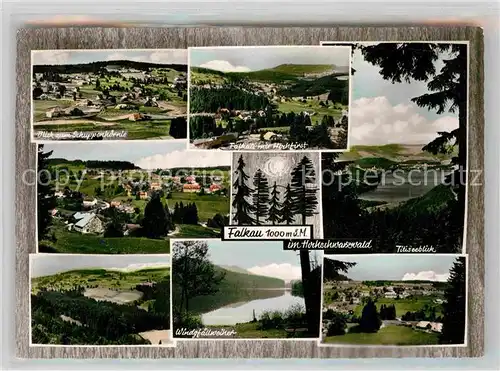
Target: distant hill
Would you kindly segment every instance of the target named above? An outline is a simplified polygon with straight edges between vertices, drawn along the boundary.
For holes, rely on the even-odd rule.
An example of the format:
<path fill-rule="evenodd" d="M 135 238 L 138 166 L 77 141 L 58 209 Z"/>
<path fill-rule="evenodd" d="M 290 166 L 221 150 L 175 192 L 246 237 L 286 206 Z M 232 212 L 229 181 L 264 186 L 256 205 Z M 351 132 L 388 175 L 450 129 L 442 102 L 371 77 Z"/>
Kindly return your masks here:
<path fill-rule="evenodd" d="M 435 155 L 429 152 L 426 152 L 421 149 L 426 145 L 424 144 L 389 144 L 385 145 L 375 145 L 371 146 L 367 145 L 359 145 L 351 146 L 350 150 L 341 154 L 338 159 L 340 161 L 353 161 L 368 158 L 383 158 L 395 162 L 411 162 L 415 163 L 432 161 L 441 163 L 443 161 L 449 160 L 457 154 L 446 155 L 442 154 Z"/>
<path fill-rule="evenodd" d="M 146 70 L 150 68 L 169 68 L 181 72 L 187 72 L 187 64 L 164 64 L 126 60 L 117 60 L 115 61 L 99 61 L 87 63 L 77 64 L 51 65 L 33 65 L 33 73 L 41 73 L 45 72 L 60 73 L 85 73 L 96 72 L 103 68 L 109 66 L 133 68 L 139 70 Z"/>
<path fill-rule="evenodd" d="M 196 297 L 190 300 L 189 305 L 189 310 L 195 313 L 205 313 L 230 304 L 240 302 L 256 299 L 262 299 L 274 297 L 282 295 L 285 287 L 285 281 L 281 279 L 251 274 L 240 267 L 230 266 L 215 266 L 217 272 L 225 275 L 224 280 L 220 283 L 217 294 Z M 173 287 L 174 303 L 179 300 L 180 290 L 173 281 Z"/>
<path fill-rule="evenodd" d="M 254 275 L 254 274 L 243 268 L 233 265 L 221 265 L 220 267 L 224 269 L 232 272 L 245 274 Z"/>
<path fill-rule="evenodd" d="M 196 73 L 203 74 L 207 79 L 222 78 L 227 78 L 228 80 L 237 79 L 247 79 L 252 81 L 281 83 L 282 82 L 291 82 L 299 80 L 306 75 L 319 75 L 326 74 L 331 70 L 335 70 L 336 66 L 332 65 L 298 64 L 283 64 L 275 67 L 261 70 L 246 72 L 225 72 L 199 67 L 192 67 L 191 71 Z M 338 76 L 345 75 L 342 68 L 339 68 L 341 72 L 337 71 L 333 74 Z"/>
<path fill-rule="evenodd" d="M 440 184 L 430 190 L 430 191 L 419 197 L 413 198 L 405 202 L 400 205 L 400 210 L 413 214 L 420 214 L 424 215 L 430 212 L 435 212 L 447 207 L 448 202 L 454 199 L 455 196 L 449 187 L 443 184 Z"/>
<path fill-rule="evenodd" d="M 128 161 L 119 161 L 111 160 L 107 161 L 93 160 L 84 161 L 80 160 L 69 160 L 62 158 L 52 158 L 48 159 L 49 166 L 59 167 L 63 166 L 74 167 L 95 168 L 102 169 L 125 170 L 130 170 L 139 169 L 141 168 L 132 163 Z"/>
<path fill-rule="evenodd" d="M 72 270 L 51 275 L 32 278 L 31 281 L 32 291 L 36 291 L 42 288 L 53 289 L 70 289 L 77 286 L 95 286 L 122 289 L 133 289 L 137 284 L 149 281 L 159 282 L 168 279 L 170 275 L 170 267 L 162 267 L 160 268 L 149 268 L 126 272 L 99 268 L 91 269 L 84 269 Z"/>

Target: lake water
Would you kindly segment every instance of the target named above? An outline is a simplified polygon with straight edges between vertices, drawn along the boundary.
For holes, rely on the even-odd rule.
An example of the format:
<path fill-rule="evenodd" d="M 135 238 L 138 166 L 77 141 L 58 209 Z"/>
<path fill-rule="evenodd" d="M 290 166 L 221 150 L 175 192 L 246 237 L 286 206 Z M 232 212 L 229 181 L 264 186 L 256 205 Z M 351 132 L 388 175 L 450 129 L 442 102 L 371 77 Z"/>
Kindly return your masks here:
<path fill-rule="evenodd" d="M 248 322 L 253 319 L 253 312 L 255 309 L 255 314 L 257 319 L 261 313 L 268 310 L 275 310 L 284 311 L 288 309 L 293 305 L 299 304 L 305 307 L 303 297 L 292 296 L 290 291 L 281 290 L 276 292 L 277 296 L 265 299 L 258 299 L 245 302 L 235 303 L 215 310 L 202 315 L 202 322 L 206 325 L 234 325 L 238 323 Z"/>
<path fill-rule="evenodd" d="M 389 203 L 405 201 L 409 199 L 421 196 L 428 192 L 436 186 L 444 182 L 444 177 L 452 172 L 434 169 L 429 169 L 425 172 L 422 170 L 413 170 L 411 173 L 407 172 L 403 173 L 399 172 L 395 175 L 391 173 L 385 173 L 385 180 L 383 179 L 376 189 L 372 191 L 364 193 L 358 197 L 361 199 L 368 200 L 385 201 Z"/>

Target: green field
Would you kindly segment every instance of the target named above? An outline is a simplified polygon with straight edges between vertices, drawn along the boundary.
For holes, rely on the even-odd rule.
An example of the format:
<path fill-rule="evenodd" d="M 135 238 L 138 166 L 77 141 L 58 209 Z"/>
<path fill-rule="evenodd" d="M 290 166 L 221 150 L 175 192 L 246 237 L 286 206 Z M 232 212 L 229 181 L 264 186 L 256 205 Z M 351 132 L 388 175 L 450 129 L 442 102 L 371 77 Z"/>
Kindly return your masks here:
<path fill-rule="evenodd" d="M 134 237 L 119 237 L 107 238 L 96 235 L 84 234 L 74 231 L 67 231 L 64 226 L 56 225 L 51 228 L 50 233 L 54 233 L 56 240 L 55 242 L 49 241 L 40 241 L 42 244 L 51 246 L 57 253 L 101 254 L 145 254 L 149 253 L 162 254 L 168 254 L 170 251 L 170 245 L 168 240 L 162 239 L 154 239 Z"/>
<path fill-rule="evenodd" d="M 127 120 L 121 120 L 119 121 L 113 121 L 113 125 L 106 125 L 106 126 L 95 124 L 90 121 L 87 123 L 52 125 L 46 125 L 38 124 L 33 128 L 37 131 L 64 132 L 83 131 L 81 132 L 98 131 L 107 131 L 111 130 L 118 131 L 123 131 L 127 132 L 127 137 L 124 139 L 156 139 L 160 138 L 167 139 L 173 139 L 169 134 L 170 128 L 170 120 L 153 120 L 134 122 Z"/>
<path fill-rule="evenodd" d="M 332 336 L 324 338 L 322 342 L 327 343 L 349 344 L 372 345 L 431 345 L 438 344 L 438 334 L 432 333 L 428 333 L 418 330 L 414 330 L 410 327 L 390 325 L 382 328 L 377 333 L 347 333 L 344 335 Z"/>
<path fill-rule="evenodd" d="M 220 238 L 221 231 L 217 229 L 205 227 L 198 225 L 193 225 L 183 224 L 176 226 L 180 229 L 179 233 L 175 234 L 172 238 Z"/>
<path fill-rule="evenodd" d="M 34 295 L 42 288 L 48 288 L 59 291 L 70 289 L 77 286 L 97 286 L 103 288 L 109 288 L 125 290 L 133 289 L 140 283 L 151 281 L 157 282 L 167 280 L 170 275 L 170 267 L 164 267 L 160 268 L 152 268 L 144 269 L 128 272 L 102 269 L 98 268 L 92 269 L 84 269 L 67 271 L 53 275 L 37 277 L 31 279 L 31 290 Z M 164 264 L 168 266 L 168 258 Z"/>
<path fill-rule="evenodd" d="M 229 214 L 229 197 L 213 195 L 199 195 L 195 193 L 173 192 L 171 194 L 171 198 L 167 199 L 167 202 L 170 208 L 173 208 L 176 202 L 183 202 L 183 204 L 195 202 L 198 212 L 199 220 L 204 222 L 211 218 L 213 218 L 215 214 L 219 213 L 223 216 Z"/>
<path fill-rule="evenodd" d="M 319 105 L 317 100 L 309 99 L 304 103 L 297 101 L 292 101 L 282 102 L 278 104 L 278 112 L 289 112 L 300 113 L 305 111 L 310 112 L 316 112 L 316 115 L 310 117 L 313 124 L 321 123 L 322 118 L 326 115 L 329 115 L 333 117 L 337 120 L 342 117 L 342 111 L 345 107 L 339 105 L 335 106 L 338 108 L 330 108 Z"/>
<path fill-rule="evenodd" d="M 382 158 L 391 160 L 397 162 L 406 162 L 411 161 L 415 163 L 439 162 L 443 160 L 449 159 L 453 156 L 456 156 L 456 149 L 453 154 L 446 155 L 444 154 L 437 154 L 435 155 L 429 152 L 421 151 L 425 144 L 416 145 L 394 144 L 380 145 L 359 145 L 351 146 L 349 151 L 343 152 L 339 160 L 358 160 L 365 157 Z"/>

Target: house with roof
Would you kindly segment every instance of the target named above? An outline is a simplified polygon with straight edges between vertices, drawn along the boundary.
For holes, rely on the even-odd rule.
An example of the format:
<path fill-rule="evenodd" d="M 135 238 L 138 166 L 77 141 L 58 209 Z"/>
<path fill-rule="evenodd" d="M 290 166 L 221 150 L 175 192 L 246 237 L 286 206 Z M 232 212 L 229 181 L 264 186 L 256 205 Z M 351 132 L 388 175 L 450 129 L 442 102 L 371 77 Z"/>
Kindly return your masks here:
<path fill-rule="evenodd" d="M 137 194 L 139 194 L 139 198 L 142 199 L 147 199 L 148 197 L 148 193 L 143 191 L 141 191 Z"/>
<path fill-rule="evenodd" d="M 183 192 L 190 192 L 188 193 L 199 192 L 201 188 L 201 187 L 199 184 L 193 183 L 195 184 L 184 184 L 183 187 Z"/>
<path fill-rule="evenodd" d="M 47 118 L 52 118 L 59 117 L 67 115 L 66 114 L 65 110 L 64 110 L 57 106 L 58 107 L 54 107 L 48 110 L 47 110 L 45 114 Z"/>
<path fill-rule="evenodd" d="M 218 184 L 212 183 L 214 184 L 211 184 L 209 188 L 209 192 L 212 193 L 218 191 L 222 189 L 222 186 Z"/>
<path fill-rule="evenodd" d="M 384 297 L 387 298 L 394 299 L 398 297 L 396 296 L 398 296 L 396 292 L 392 291 L 388 291 L 384 293 Z"/>
<path fill-rule="evenodd" d="M 74 225 L 73 228 L 74 230 L 83 234 L 94 233 L 98 234 L 104 232 L 104 224 L 95 213 L 84 213 L 84 216 L 79 219 Z M 81 216 L 81 212 L 79 216 Z"/>

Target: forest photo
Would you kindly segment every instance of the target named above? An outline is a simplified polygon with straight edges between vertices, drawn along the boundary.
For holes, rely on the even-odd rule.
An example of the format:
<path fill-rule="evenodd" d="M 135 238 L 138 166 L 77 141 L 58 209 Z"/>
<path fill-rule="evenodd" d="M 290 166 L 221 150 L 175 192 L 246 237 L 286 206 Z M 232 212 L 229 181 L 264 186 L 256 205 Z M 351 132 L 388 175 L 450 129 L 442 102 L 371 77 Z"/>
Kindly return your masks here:
<path fill-rule="evenodd" d="M 170 255 L 141 256 L 137 255 L 106 256 L 98 255 L 44 255 L 32 254 L 30 262 L 31 297 L 31 344 L 37 345 L 173 345 L 170 327 Z"/>
<path fill-rule="evenodd" d="M 322 199 L 324 238 L 372 240 L 372 252 L 416 252 L 461 253 L 464 246 L 464 227 L 467 178 L 474 174 L 467 171 L 467 44 L 401 43 L 353 44 L 352 79 L 353 91 L 350 120 L 350 150 L 340 153 L 323 153 L 321 158 L 323 174 Z"/>
<path fill-rule="evenodd" d="M 296 251 L 284 251 L 281 241 L 246 241 L 232 242 L 192 240 L 174 240 L 172 247 L 172 293 L 174 338 L 235 338 L 254 339 L 277 338 L 319 338 L 319 317 L 321 278 L 321 263 L 315 253 L 308 256 L 305 269 Z"/>
<path fill-rule="evenodd" d="M 325 345 L 351 344 L 356 345 L 465 345 L 467 272 L 466 256 L 430 254 L 418 255 L 403 254 L 387 255 L 324 255 L 322 318 L 322 333 L 320 344 Z"/>
<path fill-rule="evenodd" d="M 251 47 L 202 47 L 189 49 L 189 137 L 193 147 L 202 149 L 255 150 L 346 150 L 348 145 L 349 76 L 350 46 L 341 46 L 327 49 L 319 46 L 255 46 Z"/>
<path fill-rule="evenodd" d="M 298 152 L 274 153 L 257 153 L 244 152 L 232 154 L 232 181 L 231 200 L 232 206 L 231 225 L 313 225 L 313 234 L 315 238 L 322 238 L 322 226 L 320 210 L 320 175 L 319 153 Z"/>

